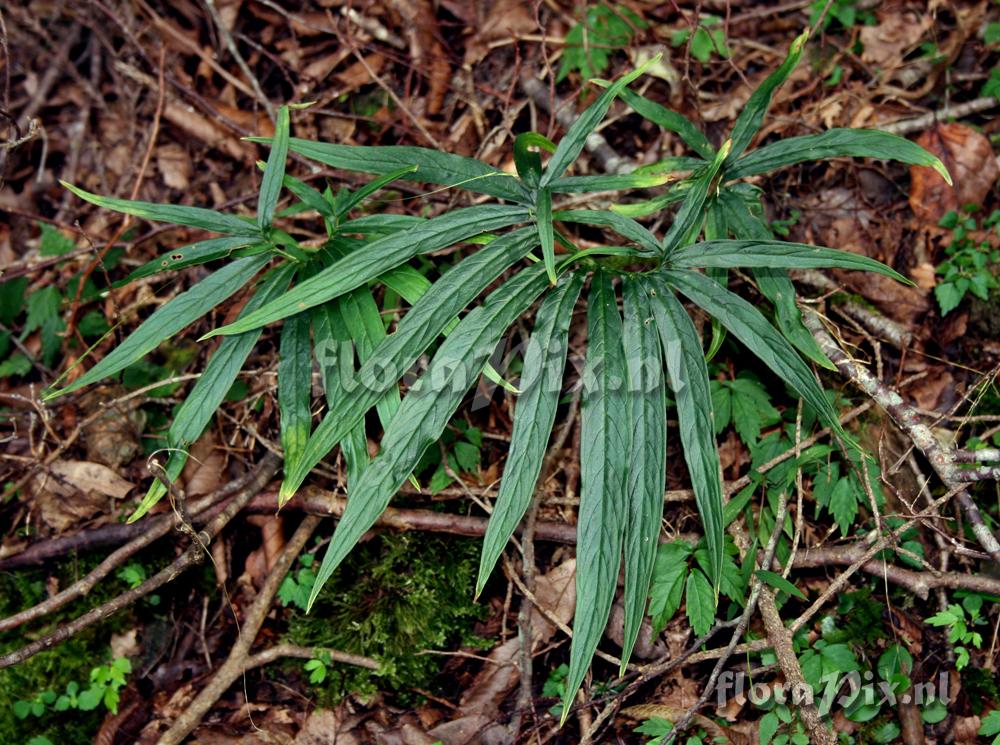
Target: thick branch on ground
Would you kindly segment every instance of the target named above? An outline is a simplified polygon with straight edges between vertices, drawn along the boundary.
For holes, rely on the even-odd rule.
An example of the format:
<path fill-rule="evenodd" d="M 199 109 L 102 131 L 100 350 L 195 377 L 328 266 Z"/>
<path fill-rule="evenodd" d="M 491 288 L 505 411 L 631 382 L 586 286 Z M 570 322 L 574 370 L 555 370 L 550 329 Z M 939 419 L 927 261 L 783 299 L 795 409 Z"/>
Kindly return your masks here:
<path fill-rule="evenodd" d="M 1000 563 L 1000 543 L 984 523 L 978 508 L 965 488 L 960 488 L 965 480 L 962 476 L 963 470 L 956 462 L 952 451 L 942 446 L 927 425 L 923 423 L 913 407 L 905 403 L 901 396 L 881 382 L 867 369 L 849 357 L 834 340 L 823 326 L 818 315 L 808 309 L 803 315 L 803 319 L 826 354 L 842 373 L 849 378 L 888 413 L 895 423 L 924 455 L 949 490 L 955 490 L 959 502 L 980 545 L 996 562 Z"/>
<path fill-rule="evenodd" d="M 261 464 L 255 478 L 218 514 L 197 535 L 198 540 L 192 542 L 184 552 L 167 567 L 136 587 L 58 628 L 52 633 L 0 658 L 0 669 L 22 662 L 37 653 L 71 637 L 88 627 L 106 618 L 170 582 L 189 568 L 202 562 L 208 550 L 208 545 L 231 520 L 277 471 L 278 458 L 268 455 Z"/>
<path fill-rule="evenodd" d="M 319 516 L 306 516 L 282 552 L 250 608 L 240 629 L 239 638 L 231 650 L 228 658 L 212 679 L 158 741 L 158 745 L 179 745 L 198 725 L 204 716 L 225 692 L 246 671 L 250 650 L 271 607 L 272 602 L 286 574 L 319 523 Z"/>

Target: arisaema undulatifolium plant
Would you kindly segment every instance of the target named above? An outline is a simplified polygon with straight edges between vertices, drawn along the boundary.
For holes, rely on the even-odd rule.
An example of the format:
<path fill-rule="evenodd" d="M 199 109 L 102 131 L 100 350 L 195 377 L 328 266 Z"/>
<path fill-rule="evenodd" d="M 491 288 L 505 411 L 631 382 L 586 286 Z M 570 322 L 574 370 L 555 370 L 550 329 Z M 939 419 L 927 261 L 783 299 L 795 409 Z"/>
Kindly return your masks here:
<path fill-rule="evenodd" d="M 784 63 L 754 92 L 722 146 L 716 148 L 690 121 L 629 89 L 644 67 L 609 83 L 557 144 L 536 133 L 521 134 L 513 143 L 516 177 L 469 158 L 417 147 L 343 145 L 289 138 L 289 108 L 282 109 L 264 170 L 256 220 L 203 209 L 109 199 L 66 186 L 96 205 L 144 218 L 185 225 L 221 235 L 170 252 L 133 272 L 128 281 L 211 261 L 222 266 L 161 307 L 116 348 L 58 395 L 117 373 L 245 287 L 252 293 L 236 321 L 205 335 L 223 337 L 169 429 L 167 475 L 176 479 L 186 459 L 186 450 L 207 426 L 267 324 L 281 322 L 278 393 L 285 464 L 280 503 L 294 495 L 314 467 L 338 445 L 348 468 L 348 501 L 320 567 L 312 599 L 410 476 L 424 451 L 437 441 L 481 373 L 511 388 L 487 363 L 512 324 L 535 308 L 533 332 L 524 352 L 509 452 L 483 546 L 477 592 L 481 590 L 533 497 L 561 397 L 573 310 L 585 306 L 588 345 L 582 379 L 580 500 L 577 551 L 577 600 L 564 711 L 568 711 L 605 629 L 624 563 L 625 665 L 640 630 L 662 517 L 666 459 L 666 396 L 673 394 L 682 450 L 703 526 L 705 577 L 697 600 L 711 609 L 717 602 L 725 551 L 723 497 L 706 362 L 728 332 L 799 395 L 838 436 L 847 437 L 807 360 L 830 367 L 801 322 L 788 269 L 833 267 L 877 272 L 905 283 L 907 279 L 875 260 L 838 250 L 775 240 L 762 216 L 761 191 L 742 179 L 811 159 L 851 156 L 889 159 L 946 170 L 934 156 L 907 140 L 879 131 L 840 129 L 772 142 L 747 152 L 774 95 L 800 59 L 805 36 L 796 38 Z M 588 138 L 619 97 L 639 115 L 680 136 L 694 152 L 623 175 L 567 175 Z M 493 203 L 453 209 L 430 219 L 384 213 L 351 216 L 367 197 L 397 178 L 457 188 L 494 198 Z M 354 192 L 319 190 L 283 172 L 288 150 L 331 167 L 374 174 L 375 180 Z M 663 187 L 662 194 L 601 209 L 560 209 L 564 195 Z M 432 282 L 418 271 L 411 260 L 463 243 L 473 247 Z M 727 272 L 747 268 L 774 309 L 766 314 L 727 288 Z M 286 217 L 301 213 L 319 215 L 326 240 L 304 244 Z M 602 228 L 608 245 L 578 249 L 570 229 L 575 224 Z M 313 427 L 311 379 L 317 361 L 325 394 L 326 412 Z M 384 431 L 376 457 L 367 452 L 366 414 L 374 409 Z M 684 300 L 713 318 L 712 337 L 705 349 Z M 387 333 L 380 305 L 389 294 L 409 306 Z M 672 210 L 665 235 L 655 235 L 636 219 Z M 429 350 L 433 355 L 401 399 L 399 382 Z M 164 496 L 165 487 L 154 481 L 133 520 Z M 277 209 L 283 189 L 292 196 L 288 207 Z"/>

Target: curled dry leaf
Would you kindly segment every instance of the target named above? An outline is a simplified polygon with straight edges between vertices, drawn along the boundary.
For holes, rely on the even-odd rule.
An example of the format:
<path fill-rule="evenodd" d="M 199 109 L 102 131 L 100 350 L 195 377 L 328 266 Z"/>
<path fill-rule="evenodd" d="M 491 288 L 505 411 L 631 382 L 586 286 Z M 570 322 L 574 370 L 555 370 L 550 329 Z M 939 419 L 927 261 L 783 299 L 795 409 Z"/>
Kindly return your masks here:
<path fill-rule="evenodd" d="M 939 157 L 950 172 L 954 186 L 948 186 L 938 173 L 929 167 L 911 166 L 911 187 L 909 203 L 918 218 L 928 223 L 936 224 L 944 214 L 967 204 L 981 205 L 992 189 L 998 175 L 998 165 L 989 139 L 970 127 L 959 123 L 945 123 L 925 132 L 917 139 L 917 143 Z"/>

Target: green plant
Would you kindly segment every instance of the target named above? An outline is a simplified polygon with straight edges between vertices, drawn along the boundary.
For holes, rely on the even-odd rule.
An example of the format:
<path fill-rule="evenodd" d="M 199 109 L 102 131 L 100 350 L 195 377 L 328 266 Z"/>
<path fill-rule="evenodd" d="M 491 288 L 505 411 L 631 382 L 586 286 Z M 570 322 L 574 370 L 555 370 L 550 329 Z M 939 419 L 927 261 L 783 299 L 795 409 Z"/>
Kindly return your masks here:
<path fill-rule="evenodd" d="M 96 667 L 91 670 L 89 687 L 84 689 L 75 681 L 68 682 L 65 693 L 58 695 L 52 690 L 42 691 L 29 700 L 18 700 L 13 705 L 13 711 L 18 718 L 23 719 L 29 716 L 40 717 L 44 714 L 47 707 L 51 707 L 54 711 L 61 712 L 72 709 L 83 711 L 92 711 L 103 703 L 106 709 L 115 715 L 120 697 L 120 689 L 126 685 L 128 674 L 132 673 L 131 662 L 126 658 L 117 658 L 109 665 Z"/>
<path fill-rule="evenodd" d="M 671 35 L 671 46 L 678 47 L 688 43 L 691 55 L 700 62 L 707 63 L 714 53 L 721 58 L 726 59 L 731 55 L 725 40 L 725 33 L 722 27 L 722 18 L 712 15 L 701 15 L 694 29 L 687 28 L 674 31 Z"/>
<path fill-rule="evenodd" d="M 308 610 L 310 595 L 315 584 L 316 576 L 313 566 L 315 558 L 312 554 L 304 554 L 299 557 L 300 569 L 287 575 L 280 586 L 278 592 L 279 601 L 285 606 L 295 606 L 302 610 Z"/>
<path fill-rule="evenodd" d="M 323 652 L 316 658 L 311 659 L 304 663 L 304 668 L 309 674 L 309 682 L 315 685 L 321 684 L 326 680 L 328 672 L 328 668 L 332 663 L 329 653 Z"/>
<path fill-rule="evenodd" d="M 823 17 L 822 26 L 824 30 L 828 29 L 832 23 L 837 22 L 844 29 L 851 29 L 855 24 L 868 25 L 873 25 L 878 21 L 870 8 L 858 8 L 858 0 L 834 0 L 830 3 L 825 0 L 815 0 L 809 5 L 810 13 L 810 25 L 815 26 L 828 3 L 829 8 Z"/>
<path fill-rule="evenodd" d="M 1000 745 L 1000 710 L 995 710 L 990 712 L 982 719 L 980 728 L 978 734 L 988 737 L 994 737 L 990 745 Z"/>
<path fill-rule="evenodd" d="M 985 301 L 989 300 L 990 292 L 1000 286 L 991 265 L 1000 262 L 1000 251 L 992 248 L 988 239 L 976 243 L 969 234 L 977 229 L 977 222 L 970 209 L 965 209 L 961 215 L 951 210 L 940 219 L 939 226 L 952 230 L 952 240 L 945 250 L 946 257 L 935 270 L 943 278 L 935 285 L 934 292 L 943 316 L 956 309 L 968 292 Z M 995 211 L 984 220 L 982 226 L 984 230 L 994 229 L 1000 236 L 1000 209 Z"/>
<path fill-rule="evenodd" d="M 578 71 L 585 82 L 603 73 L 609 68 L 611 54 L 628 46 L 639 31 L 648 27 L 641 17 L 625 6 L 600 3 L 587 8 L 581 21 L 570 28 L 566 35 L 565 44 L 556 82 L 560 82 L 574 71 Z"/>
<path fill-rule="evenodd" d="M 982 647 L 982 635 L 969 627 L 985 624 L 985 620 L 979 615 L 983 599 L 977 595 L 968 595 L 963 600 L 962 605 L 951 604 L 944 610 L 925 620 L 927 624 L 948 629 L 948 641 L 953 644 L 956 655 L 955 665 L 957 670 L 961 670 L 968 665 L 970 658 L 968 646 L 978 649 Z"/>
<path fill-rule="evenodd" d="M 170 427 L 168 475 L 178 474 L 188 446 L 204 429 L 266 324 L 282 321 L 277 387 L 286 470 L 278 499 L 283 504 L 338 442 L 348 465 L 349 500 L 318 571 L 310 603 L 442 433 L 509 327 L 541 298 L 523 366 L 507 465 L 483 546 L 477 590 L 481 590 L 531 500 L 559 402 L 573 310 L 587 280 L 588 345 L 582 408 L 581 498 L 577 560 L 577 606 L 564 701 L 574 698 L 607 623 L 624 554 L 626 623 L 623 659 L 628 661 L 644 611 L 663 507 L 666 448 L 666 380 L 673 390 L 683 448 L 704 529 L 705 613 L 713 612 L 725 571 L 722 495 L 705 356 L 694 323 L 679 299 L 682 295 L 705 311 L 780 377 L 835 434 L 850 443 L 834 409 L 799 352 L 822 366 L 831 367 L 802 324 L 787 269 L 830 267 L 872 270 L 905 282 L 894 270 L 857 254 L 775 240 L 763 219 L 760 190 L 740 180 L 805 160 L 845 156 L 877 157 L 930 166 L 949 178 L 940 160 L 913 143 L 884 132 L 842 129 L 772 142 L 747 153 L 774 94 L 801 58 L 805 34 L 793 42 L 787 58 L 752 95 L 726 141 L 717 149 L 686 119 L 627 88 L 655 59 L 607 86 L 556 145 L 534 132 L 514 140 L 515 177 L 472 159 L 416 147 L 356 147 L 289 138 L 289 109 L 282 108 L 271 142 L 255 220 L 198 208 L 122 201 L 68 187 L 87 201 L 136 216 L 197 227 L 224 235 L 170 252 L 132 273 L 133 278 L 228 257 L 226 265 L 161 307 L 121 344 L 57 396 L 117 373 L 247 285 L 255 289 L 237 321 L 203 336 L 224 338 Z M 589 136 L 619 96 L 641 116 L 680 135 L 698 157 L 674 158 L 628 175 L 566 176 Z M 464 188 L 504 202 L 452 210 L 431 220 L 380 213 L 351 219 L 350 214 L 367 196 L 397 177 Z M 322 193 L 283 173 L 288 149 L 329 166 L 380 175 L 357 192 Z M 690 173 L 654 198 L 605 210 L 559 210 L 559 194 L 658 187 L 679 170 Z M 476 238 L 475 249 L 432 283 L 407 264 L 410 259 Z M 307 211 L 320 215 L 328 237 L 321 246 L 307 245 L 274 223 L 275 217 Z M 750 268 L 761 293 L 774 304 L 774 322 L 726 286 L 729 268 Z M 374 290 L 386 285 L 412 305 L 387 336 Z M 320 363 L 328 410 L 315 430 L 311 420 L 311 348 Z M 568 228 L 579 223 L 607 229 L 611 245 L 579 250 Z M 397 380 L 444 335 L 429 363 L 400 403 Z M 374 408 L 385 429 L 377 458 L 368 459 L 365 415 Z M 667 232 L 658 237 L 633 218 L 658 212 L 678 204 Z M 459 321 L 454 319 L 499 277 L 514 272 Z M 164 494 L 155 483 L 138 511 L 143 513 Z M 282 185 L 295 197 L 290 207 L 277 212 Z M 624 319 L 618 311 L 618 284 L 624 301 Z"/>

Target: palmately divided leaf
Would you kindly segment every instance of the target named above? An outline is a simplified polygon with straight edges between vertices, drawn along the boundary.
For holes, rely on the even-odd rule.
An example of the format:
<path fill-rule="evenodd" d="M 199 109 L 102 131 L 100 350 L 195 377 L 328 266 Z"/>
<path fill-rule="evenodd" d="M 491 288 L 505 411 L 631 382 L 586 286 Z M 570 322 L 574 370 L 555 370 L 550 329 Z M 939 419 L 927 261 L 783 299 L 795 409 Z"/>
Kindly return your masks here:
<path fill-rule="evenodd" d="M 692 122 L 682 115 L 667 108 L 627 88 L 623 88 L 619 94 L 622 100 L 642 117 L 652 122 L 663 129 L 676 133 L 693 150 L 705 160 L 711 161 L 715 155 L 715 150 L 705 136 Z"/>
<path fill-rule="evenodd" d="M 726 179 L 736 179 L 773 171 L 786 166 L 808 161 L 839 157 L 863 157 L 894 161 L 933 168 L 951 185 L 951 178 L 945 166 L 936 156 L 917 144 L 897 135 L 882 131 L 848 128 L 835 128 L 819 134 L 791 137 L 761 146 L 733 163 L 726 173 Z"/>
<path fill-rule="evenodd" d="M 563 722 L 566 717 L 608 623 L 622 558 L 630 435 L 628 423 L 626 386 L 628 374 L 624 355 L 622 323 L 611 278 L 605 271 L 593 274 L 588 300 L 588 344 L 581 415 L 580 500 L 577 534 L 576 604 L 569 667 L 563 699 Z"/>
<path fill-rule="evenodd" d="M 404 179 L 461 188 L 524 204 L 530 203 L 530 196 L 522 184 L 514 177 L 477 160 L 425 148 L 408 146 L 356 146 L 317 142 L 291 137 L 289 149 L 306 157 L 336 168 L 380 175 L 414 166 L 418 169 Z M 269 142 L 271 138 L 248 138 L 255 142 Z"/>
<path fill-rule="evenodd" d="M 209 359 L 204 370 L 176 412 L 167 434 L 168 458 L 164 471 L 168 480 L 172 482 L 180 476 L 188 458 L 187 448 L 200 437 L 230 390 L 245 362 L 261 334 L 259 329 L 224 339 Z M 242 312 L 247 314 L 279 294 L 288 286 L 296 267 L 287 263 L 267 274 L 256 292 L 247 303 Z M 166 488 L 158 478 L 153 481 L 144 499 L 129 518 L 129 523 L 139 519 L 166 494 Z"/>
<path fill-rule="evenodd" d="M 753 305 L 733 293 L 723 289 L 706 277 L 690 270 L 668 270 L 663 273 L 666 281 L 719 321 L 754 354 L 816 410 L 823 422 L 848 443 L 853 443 L 841 426 L 836 411 L 823 392 L 811 371 L 788 341 L 775 329 Z"/>
<path fill-rule="evenodd" d="M 345 257 L 246 318 L 210 332 L 205 338 L 217 335 L 230 335 L 273 322 L 327 301 L 356 288 L 420 253 L 440 249 L 485 231 L 505 227 L 525 220 L 529 216 L 525 208 L 497 205 L 484 205 L 457 210 L 417 225 L 407 231 L 390 235 L 368 244 L 364 251 Z"/>
<path fill-rule="evenodd" d="M 250 280 L 271 258 L 267 255 L 260 255 L 236 260 L 215 272 L 159 308 L 119 345 L 92 368 L 71 384 L 59 390 L 50 392 L 45 398 L 50 398 L 77 390 L 119 372 L 154 349 L 161 343 L 186 327 L 231 296 Z"/>
<path fill-rule="evenodd" d="M 710 579 L 717 592 L 720 585 L 725 546 L 724 538 L 723 501 L 720 463 L 715 437 L 708 371 L 697 332 L 690 317 L 672 291 L 659 277 L 650 275 L 643 282 L 650 297 L 663 352 L 670 385 L 674 395 L 684 456 L 702 523 L 709 556 Z M 720 292 L 725 291 L 710 279 L 704 278 Z"/>
<path fill-rule="evenodd" d="M 285 320 L 281 332 L 278 368 L 278 402 L 280 414 L 280 439 L 287 467 L 293 467 L 302 457 L 311 429 L 312 360 L 310 338 L 310 321 L 308 313 L 299 313 Z"/>
<path fill-rule="evenodd" d="M 279 496 L 283 501 L 289 499 L 303 482 L 311 469 L 339 442 L 389 388 L 395 385 L 405 372 L 444 330 L 456 315 L 504 271 L 521 259 L 537 244 L 537 231 L 532 227 L 526 227 L 503 236 L 458 264 L 432 285 L 403 317 L 394 333 L 381 342 L 358 373 L 355 383 L 336 409 L 328 412 L 311 436 L 299 468 L 286 470 Z"/>
<path fill-rule="evenodd" d="M 564 276 L 556 287 L 545 298 L 538 311 L 534 328 L 525 353 L 520 385 L 522 393 L 517 400 L 509 449 L 498 494 L 483 542 L 476 594 L 481 592 L 499 557 L 531 502 L 540 473 L 558 405 L 568 346 L 568 334 L 574 306 L 583 284 L 584 274 L 571 273 Z"/>
<path fill-rule="evenodd" d="M 727 239 L 702 242 L 678 249 L 670 256 L 669 265 L 679 268 L 780 268 L 784 269 L 837 268 L 861 271 L 871 271 L 889 277 L 905 284 L 912 285 L 912 281 L 878 261 L 855 253 L 805 244 L 771 240 L 731 240 Z"/>
<path fill-rule="evenodd" d="M 631 426 L 631 443 L 627 488 L 627 503 L 624 545 L 625 582 L 624 589 L 624 637 L 620 675 L 623 675 L 644 618 L 648 591 L 656 554 L 664 504 L 666 453 L 666 399 L 661 346 L 648 296 L 636 279 L 626 279 L 623 285 L 624 307 L 624 346 L 628 376 L 627 395 Z"/>
<path fill-rule="evenodd" d="M 441 346 L 425 372 L 403 400 L 399 410 L 382 439 L 380 452 L 350 491 L 346 507 L 325 554 L 310 597 L 310 607 L 323 585 L 343 559 L 382 513 L 428 447 L 438 440 L 465 394 L 477 379 L 483 366 L 510 325 L 523 313 L 545 288 L 547 281 L 542 265 L 524 270 L 492 293 L 482 305 L 470 311 Z"/>
<path fill-rule="evenodd" d="M 259 240 L 261 236 L 260 230 L 255 224 L 235 216 L 203 208 L 186 206 L 153 203 L 106 197 L 90 193 L 65 181 L 59 181 L 63 186 L 82 199 L 97 206 L 148 220 L 200 228 L 208 231 L 237 236 L 244 236 Z"/>
<path fill-rule="evenodd" d="M 257 217 L 258 225 L 262 232 L 268 230 L 271 226 L 282 186 L 288 149 L 290 123 L 289 118 L 289 110 L 287 106 L 282 106 L 279 110 L 270 152 L 261 185 L 258 202 Z"/>

